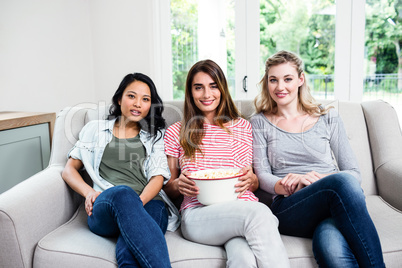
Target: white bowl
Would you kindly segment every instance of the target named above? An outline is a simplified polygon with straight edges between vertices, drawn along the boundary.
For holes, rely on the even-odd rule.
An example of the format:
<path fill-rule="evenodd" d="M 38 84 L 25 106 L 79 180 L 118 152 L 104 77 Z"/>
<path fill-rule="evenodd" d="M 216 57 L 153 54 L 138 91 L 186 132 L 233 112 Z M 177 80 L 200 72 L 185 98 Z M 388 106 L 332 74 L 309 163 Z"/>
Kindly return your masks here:
<path fill-rule="evenodd" d="M 187 177 L 195 181 L 196 184 L 199 188 L 199 194 L 197 198 L 200 203 L 204 205 L 210 205 L 223 202 L 232 201 L 236 200 L 238 195 L 235 191 L 236 189 L 234 185 L 238 182 L 238 178 L 244 174 L 238 174 L 227 177 L 215 178 L 211 178 L 208 174 L 216 174 L 216 172 L 224 172 L 239 173 L 240 169 L 212 169 L 208 170 L 203 170 L 192 173 Z"/>

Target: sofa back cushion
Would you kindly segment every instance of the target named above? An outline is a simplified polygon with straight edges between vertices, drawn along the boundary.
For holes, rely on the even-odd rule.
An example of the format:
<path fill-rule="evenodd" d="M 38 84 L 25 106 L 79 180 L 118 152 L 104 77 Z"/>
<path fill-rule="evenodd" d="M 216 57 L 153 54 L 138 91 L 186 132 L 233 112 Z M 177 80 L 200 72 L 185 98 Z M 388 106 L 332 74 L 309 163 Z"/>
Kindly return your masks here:
<path fill-rule="evenodd" d="M 64 166 L 67 161 L 67 154 L 73 146 L 77 140 L 79 133 L 85 124 L 86 124 L 85 119 L 88 109 L 80 107 L 66 107 L 61 111 L 57 114 L 56 121 L 53 134 L 51 154 L 50 161 L 49 165 L 60 165 Z"/>
<path fill-rule="evenodd" d="M 370 195 L 377 194 L 377 190 L 373 168 L 370 145 L 368 135 L 364 114 L 360 103 L 341 101 L 323 101 L 323 105 L 332 106 L 337 110 L 343 121 L 350 144 L 357 158 L 362 178 L 362 187 L 366 195 Z"/>

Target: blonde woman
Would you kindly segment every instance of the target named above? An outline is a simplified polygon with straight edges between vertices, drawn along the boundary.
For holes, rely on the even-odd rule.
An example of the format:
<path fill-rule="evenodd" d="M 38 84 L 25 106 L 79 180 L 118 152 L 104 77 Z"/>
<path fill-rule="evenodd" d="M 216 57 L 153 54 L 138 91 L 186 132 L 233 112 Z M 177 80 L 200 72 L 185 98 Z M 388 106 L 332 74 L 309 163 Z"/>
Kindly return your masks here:
<path fill-rule="evenodd" d="M 187 77 L 185 96 L 184 116 L 183 120 L 170 126 L 166 132 L 165 139 L 165 148 L 171 173 L 171 178 L 164 188 L 165 192 L 172 198 L 177 198 L 181 193 L 184 197 L 181 207 L 183 236 L 187 239 L 199 243 L 218 246 L 224 245 L 227 254 L 227 267 L 289 267 L 288 258 L 277 228 L 278 222 L 267 206 L 258 202 L 252 191 L 258 189 L 258 181 L 251 168 L 252 158 L 252 132 L 250 123 L 241 117 L 230 96 L 226 79 L 220 67 L 210 59 L 196 63 L 190 70 Z M 239 178 L 239 182 L 236 186 L 239 200 L 204 206 L 197 199 L 198 189 L 193 181 L 187 178 L 188 173 L 213 168 L 241 168 L 247 174 Z"/>
<path fill-rule="evenodd" d="M 276 196 L 271 206 L 272 212 L 279 218 L 279 229 L 282 234 L 303 237 L 313 238 L 313 250 L 316 261 L 320 267 L 384 267 L 381 245 L 374 225 L 367 210 L 363 191 L 360 185 L 361 177 L 358 164 L 350 145 L 341 119 L 334 109 L 327 109 L 315 103 L 309 91 L 302 67 L 302 61 L 295 54 L 285 51 L 280 51 L 267 60 L 265 74 L 261 82 L 261 93 L 255 101 L 257 113 L 251 120 L 253 128 L 254 148 L 254 169 L 260 181 L 260 188 Z"/>

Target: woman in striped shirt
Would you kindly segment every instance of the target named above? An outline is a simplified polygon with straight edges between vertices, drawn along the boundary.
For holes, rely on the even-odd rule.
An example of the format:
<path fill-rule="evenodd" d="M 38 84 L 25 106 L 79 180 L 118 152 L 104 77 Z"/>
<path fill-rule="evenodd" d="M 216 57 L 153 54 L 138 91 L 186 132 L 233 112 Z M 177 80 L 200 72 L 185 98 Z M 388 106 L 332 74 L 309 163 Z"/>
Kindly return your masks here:
<path fill-rule="evenodd" d="M 252 131 L 250 123 L 241 117 L 230 96 L 226 79 L 220 67 L 214 62 L 210 60 L 204 60 L 195 64 L 190 70 L 187 77 L 183 120 L 174 124 L 167 129 L 165 136 L 165 152 L 168 157 L 168 162 L 172 177 L 164 187 L 165 192 L 172 198 L 178 198 L 180 194 L 184 196 L 180 211 L 182 215 L 182 234 L 187 239 L 199 243 L 219 246 L 224 245 L 227 253 L 227 267 L 289 267 L 289 261 L 278 231 L 278 221 L 267 206 L 261 204 L 252 192 L 258 188 L 258 180 L 252 170 Z M 190 172 L 214 168 L 241 168 L 245 175 L 239 178 L 237 185 L 238 199 L 243 201 L 233 201 L 204 206 L 197 200 L 198 190 L 194 182 L 186 177 Z"/>

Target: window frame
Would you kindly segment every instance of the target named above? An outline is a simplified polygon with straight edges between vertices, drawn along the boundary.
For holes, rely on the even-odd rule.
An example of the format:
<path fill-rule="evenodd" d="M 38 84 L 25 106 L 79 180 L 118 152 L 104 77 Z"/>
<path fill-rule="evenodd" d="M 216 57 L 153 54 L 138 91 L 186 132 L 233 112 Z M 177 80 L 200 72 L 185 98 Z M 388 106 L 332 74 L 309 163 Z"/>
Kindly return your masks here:
<path fill-rule="evenodd" d="M 365 18 L 365 0 L 336 0 L 336 14 L 335 41 L 335 63 L 334 86 L 335 100 L 361 101 L 363 96 L 364 62 Z"/>

